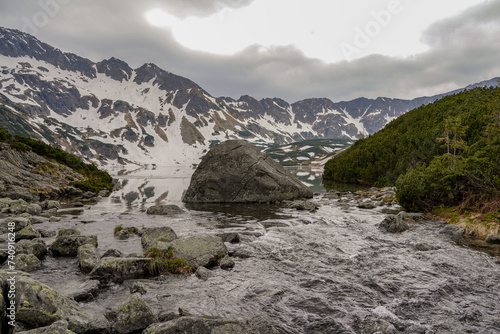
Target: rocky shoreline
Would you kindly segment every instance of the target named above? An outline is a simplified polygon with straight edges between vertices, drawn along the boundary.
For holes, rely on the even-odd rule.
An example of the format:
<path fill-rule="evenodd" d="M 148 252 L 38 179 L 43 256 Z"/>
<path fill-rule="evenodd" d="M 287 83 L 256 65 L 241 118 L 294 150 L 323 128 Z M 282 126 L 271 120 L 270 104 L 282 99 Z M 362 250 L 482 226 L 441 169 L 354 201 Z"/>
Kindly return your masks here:
<path fill-rule="evenodd" d="M 76 229 L 60 229 L 48 231 L 36 227 L 38 223 L 50 221 L 57 226 L 59 219 L 57 213 L 65 204 L 49 200 L 30 204 L 22 200 L 0 199 L 2 214 L 6 216 L 0 224 L 4 246 L 0 253 L 4 266 L 0 273 L 1 291 L 6 291 L 11 271 L 8 267 L 9 259 L 15 264 L 16 276 L 16 332 L 23 330 L 33 333 L 48 333 L 68 330 L 77 333 L 129 333 L 144 330 L 144 333 L 171 333 L 189 328 L 196 328 L 201 333 L 251 333 L 277 333 L 273 326 L 260 319 L 232 320 L 210 319 L 188 316 L 181 310 L 176 314 L 163 315 L 154 313 L 141 296 L 145 286 L 140 284 L 140 279 L 154 279 L 158 274 L 147 269 L 152 259 L 140 254 L 131 254 L 125 257 L 121 252 L 113 249 L 98 250 L 98 235 L 83 235 Z M 216 236 L 196 236 L 179 239 L 171 228 L 165 227 L 140 229 L 128 225 L 116 231 L 115 238 L 127 238 L 130 233 L 140 235 L 144 251 L 152 248 L 168 252 L 170 246 L 178 258 L 185 259 L 192 268 L 191 273 L 200 279 L 205 280 L 212 276 L 213 270 L 231 270 L 236 263 L 230 258 L 226 244 L 239 241 L 240 237 L 233 233 Z M 379 210 L 388 214 L 378 228 L 385 233 L 402 233 L 421 221 L 430 221 L 429 217 L 423 214 L 412 214 L 402 211 L 395 201 L 394 188 L 372 189 L 353 193 L 332 191 L 322 194 L 316 194 L 314 200 L 300 200 L 284 202 L 282 207 L 313 211 L 324 205 L 338 206 L 345 210 L 356 208 L 364 210 Z M 86 274 L 88 279 L 77 287 L 61 293 L 31 278 L 29 272 L 36 272 L 48 257 L 62 257 L 74 257 L 78 266 L 74 268 Z M 122 284 L 129 279 L 133 282 L 128 299 L 108 314 L 96 314 L 78 305 L 92 300 L 110 284 Z M 467 238 L 462 227 L 443 224 L 442 233 L 460 243 Z M 171 205 L 150 207 L 147 214 L 161 214 L 171 217 L 181 212 L 180 208 Z M 10 302 L 6 295 L 1 297 L 0 306 L 6 309 Z M 15 252 L 11 251 L 8 240 L 15 233 Z M 8 324 L 2 323 L 2 329 L 8 328 Z M 420 245 L 425 248 L 430 245 Z"/>

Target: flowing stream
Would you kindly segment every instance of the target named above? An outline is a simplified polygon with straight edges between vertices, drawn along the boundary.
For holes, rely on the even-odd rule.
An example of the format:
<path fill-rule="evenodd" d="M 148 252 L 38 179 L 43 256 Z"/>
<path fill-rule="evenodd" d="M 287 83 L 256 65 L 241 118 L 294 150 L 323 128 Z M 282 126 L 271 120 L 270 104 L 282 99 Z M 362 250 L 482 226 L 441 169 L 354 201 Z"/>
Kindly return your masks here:
<path fill-rule="evenodd" d="M 180 308 L 188 314 L 233 319 L 239 319 L 257 316 L 265 318 L 283 333 L 500 333 L 500 266 L 497 258 L 456 244 L 443 230 L 444 223 L 429 221 L 414 223 L 411 229 L 400 234 L 385 234 L 376 227 L 386 216 L 380 209 L 364 210 L 352 205 L 347 208 L 323 193 L 316 194 L 313 200 L 321 206 L 315 213 L 265 205 L 228 205 L 187 208 L 180 201 L 183 190 L 187 188 L 192 169 L 178 168 L 143 170 L 119 177 L 124 188 L 94 206 L 86 207 L 83 212 L 63 211 L 61 223 L 44 223 L 47 230 L 74 226 L 86 234 L 97 234 L 101 253 L 111 248 L 130 254 L 143 252 L 138 235 L 123 241 L 113 237 L 113 227 L 120 225 L 126 227 L 169 226 L 181 237 L 194 235 L 238 232 L 242 242 L 227 245 L 235 263 L 233 271 L 213 270 L 214 276 L 205 281 L 192 276 L 165 276 L 160 279 L 140 280 L 148 290 L 144 297 L 155 312 L 164 316 L 178 313 Z M 34 278 L 62 291 L 69 281 L 83 281 L 87 277 L 78 271 L 76 259 L 56 259 L 49 257 L 44 263 L 44 268 L 32 274 Z M 81 305 L 106 313 L 115 309 L 128 295 L 132 280 L 119 285 L 111 285 L 103 290 L 95 300 Z M 174 217 L 148 216 L 143 210 L 158 201 L 181 206 L 185 212 Z M 311 172 L 308 181 L 318 182 Z"/>

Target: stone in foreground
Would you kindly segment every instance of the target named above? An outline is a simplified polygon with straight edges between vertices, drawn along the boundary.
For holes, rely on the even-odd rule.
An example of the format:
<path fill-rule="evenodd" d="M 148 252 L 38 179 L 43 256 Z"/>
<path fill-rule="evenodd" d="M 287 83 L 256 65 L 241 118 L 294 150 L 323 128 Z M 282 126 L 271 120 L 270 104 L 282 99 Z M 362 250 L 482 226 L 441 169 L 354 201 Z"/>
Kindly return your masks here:
<path fill-rule="evenodd" d="M 140 293 L 134 293 L 128 297 L 128 299 L 119 306 L 117 320 L 115 326 L 115 330 L 119 333 L 123 334 L 135 332 L 143 330 L 153 323 L 157 322 L 157 319 L 148 305 L 142 298 Z"/>
<path fill-rule="evenodd" d="M 214 146 L 205 156 L 192 176 L 190 185 L 183 197 L 183 202 L 190 203 L 256 203 L 279 202 L 286 200 L 292 200 L 300 198 L 313 198 L 313 193 L 303 183 L 277 162 L 259 150 L 251 144 L 241 140 L 230 140 Z"/>
<path fill-rule="evenodd" d="M 212 267 L 218 265 L 221 259 L 222 259 L 228 255 L 228 251 L 221 238 L 216 236 L 195 236 L 181 239 L 177 239 L 170 243 L 174 250 L 174 257 L 186 259 L 190 265 L 196 268 L 201 267 Z"/>
<path fill-rule="evenodd" d="M 262 319 L 256 318 L 247 319 L 247 320 L 236 321 L 217 319 L 212 319 L 193 317 L 182 317 L 177 319 L 162 323 L 153 324 L 143 331 L 143 334 L 164 334 L 185 333 L 208 334 L 232 334 L 236 333 L 245 334 L 255 333 L 264 334 L 277 334 L 278 332 L 274 327 Z"/>

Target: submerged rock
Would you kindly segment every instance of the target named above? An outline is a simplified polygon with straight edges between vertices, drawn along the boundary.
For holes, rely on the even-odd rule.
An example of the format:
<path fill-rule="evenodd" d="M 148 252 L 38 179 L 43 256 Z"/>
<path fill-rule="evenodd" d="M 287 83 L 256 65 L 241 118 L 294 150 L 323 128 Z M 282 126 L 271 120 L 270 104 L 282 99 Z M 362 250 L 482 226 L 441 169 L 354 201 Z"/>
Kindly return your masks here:
<path fill-rule="evenodd" d="M 149 306 L 143 299 L 140 293 L 135 293 L 127 297 L 129 298 L 118 307 L 117 318 L 115 325 L 115 329 L 117 332 L 122 334 L 135 332 L 146 328 L 157 321 L 157 319 Z"/>
<path fill-rule="evenodd" d="M 184 211 L 175 205 L 156 205 L 158 206 L 153 206 L 148 208 L 147 210 L 147 214 L 154 215 L 166 215 L 168 216 L 182 213 Z"/>
<path fill-rule="evenodd" d="M 205 281 L 209 279 L 210 277 L 214 276 L 214 273 L 210 270 L 204 267 L 200 267 L 196 270 L 195 275 L 198 279 Z"/>
<path fill-rule="evenodd" d="M 78 302 L 84 302 L 93 300 L 98 295 L 99 291 L 99 286 L 100 282 L 97 280 L 88 280 L 84 281 L 76 280 L 71 280 L 73 281 L 66 282 L 63 289 L 60 292 L 67 297 L 74 300 Z"/>
<path fill-rule="evenodd" d="M 251 144 L 241 140 L 230 140 L 214 146 L 205 156 L 192 176 L 190 184 L 182 200 L 188 203 L 256 203 L 279 202 L 286 200 L 292 200 L 300 198 L 313 198 L 313 193 L 303 183 L 277 162 L 259 150 Z"/>

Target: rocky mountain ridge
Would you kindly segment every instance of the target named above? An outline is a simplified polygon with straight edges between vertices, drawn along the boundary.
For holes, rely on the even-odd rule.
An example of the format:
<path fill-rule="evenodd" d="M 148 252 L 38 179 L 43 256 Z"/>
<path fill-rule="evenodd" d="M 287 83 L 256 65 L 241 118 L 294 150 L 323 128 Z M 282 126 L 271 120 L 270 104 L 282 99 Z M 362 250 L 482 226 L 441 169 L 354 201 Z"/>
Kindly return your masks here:
<path fill-rule="evenodd" d="M 327 98 L 313 98 L 291 103 L 278 98 L 256 99 L 246 94 L 237 100 L 227 97 L 213 97 L 193 81 L 163 70 L 154 64 L 145 64 L 135 70 L 119 59 L 111 58 L 97 63 L 70 53 L 66 53 L 40 41 L 31 35 L 15 30 L 0 27 L 0 125 L 15 133 L 28 134 L 58 145 L 101 165 L 126 164 L 151 164 L 164 165 L 197 163 L 212 144 L 229 139 L 242 139 L 255 143 L 270 143 L 285 144 L 310 139 L 352 139 L 379 131 L 390 121 L 418 106 L 435 101 L 446 94 L 409 100 L 383 98 L 371 99 L 361 98 L 351 101 L 335 103 Z M 495 85 L 497 80 L 489 80 L 476 85 Z"/>

